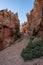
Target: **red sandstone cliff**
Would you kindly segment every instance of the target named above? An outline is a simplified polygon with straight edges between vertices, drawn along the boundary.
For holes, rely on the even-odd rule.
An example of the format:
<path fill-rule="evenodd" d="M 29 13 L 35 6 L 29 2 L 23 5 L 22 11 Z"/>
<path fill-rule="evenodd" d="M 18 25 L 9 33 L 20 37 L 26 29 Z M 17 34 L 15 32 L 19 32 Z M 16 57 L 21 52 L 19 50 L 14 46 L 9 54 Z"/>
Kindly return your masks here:
<path fill-rule="evenodd" d="M 27 18 L 28 28 L 28 32 L 31 36 L 32 35 L 34 28 L 36 31 L 38 36 L 42 36 L 43 34 L 43 0 L 35 0 L 33 9 L 31 11 L 29 15 L 27 12 Z"/>
<path fill-rule="evenodd" d="M 22 34 L 26 33 L 27 35 L 28 26 L 27 22 L 24 22 L 22 25 L 21 29 L 21 33 L 24 33 Z"/>
<path fill-rule="evenodd" d="M 6 8 L 5 10 L 0 10 L 0 49 L 2 49 L 8 46 L 14 42 L 19 35 L 20 34 L 19 32 L 20 28 L 19 30 L 20 26 L 20 23 L 18 18 L 18 14 L 17 13 L 15 14 L 10 11 L 9 12 Z"/>
<path fill-rule="evenodd" d="M 23 23 L 22 28 L 22 33 L 27 33 L 30 37 L 32 35 L 34 30 L 35 30 L 36 33 L 34 34 L 37 34 L 38 37 L 43 37 L 43 0 L 35 0 L 33 9 L 30 11 L 30 14 L 27 13 L 26 15 L 27 17 L 27 22 Z"/>

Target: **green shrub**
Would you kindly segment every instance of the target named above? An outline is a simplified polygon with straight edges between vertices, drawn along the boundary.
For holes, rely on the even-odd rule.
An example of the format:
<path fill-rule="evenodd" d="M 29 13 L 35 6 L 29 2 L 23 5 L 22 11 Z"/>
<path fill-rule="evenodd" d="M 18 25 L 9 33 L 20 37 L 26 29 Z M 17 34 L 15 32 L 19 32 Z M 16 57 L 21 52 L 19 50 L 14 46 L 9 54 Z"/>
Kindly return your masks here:
<path fill-rule="evenodd" d="M 38 34 L 38 30 L 37 32 L 35 28 L 34 27 L 32 36 L 36 36 Z"/>
<path fill-rule="evenodd" d="M 43 41 L 38 41 L 32 42 L 33 41 L 29 42 L 27 47 L 24 49 L 22 51 L 21 55 L 25 61 L 28 60 L 30 60 L 41 57 L 42 55 L 43 57 Z"/>
<path fill-rule="evenodd" d="M 30 36 L 29 41 L 32 42 L 35 37 L 36 36 Z"/>

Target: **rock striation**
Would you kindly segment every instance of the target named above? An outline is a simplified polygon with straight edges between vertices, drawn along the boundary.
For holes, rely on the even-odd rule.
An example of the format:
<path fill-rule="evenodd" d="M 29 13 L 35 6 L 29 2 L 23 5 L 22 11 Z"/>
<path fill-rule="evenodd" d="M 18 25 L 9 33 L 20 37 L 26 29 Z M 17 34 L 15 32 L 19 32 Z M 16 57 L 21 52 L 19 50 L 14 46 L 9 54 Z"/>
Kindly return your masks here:
<path fill-rule="evenodd" d="M 18 18 L 18 14 L 16 12 L 15 14 L 10 11 L 9 11 L 6 9 L 2 10 L 0 10 L 0 50 L 12 44 L 13 44 L 13 43 L 17 38 L 18 36 L 19 38 L 20 31 L 19 33 L 20 29 L 20 22 Z"/>

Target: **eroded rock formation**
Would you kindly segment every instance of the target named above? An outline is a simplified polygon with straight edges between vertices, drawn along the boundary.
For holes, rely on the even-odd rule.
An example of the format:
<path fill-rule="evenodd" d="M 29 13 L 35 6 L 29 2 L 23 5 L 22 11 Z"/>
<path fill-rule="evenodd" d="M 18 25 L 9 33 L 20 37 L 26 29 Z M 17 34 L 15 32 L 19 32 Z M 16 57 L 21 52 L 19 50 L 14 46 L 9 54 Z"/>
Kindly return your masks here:
<path fill-rule="evenodd" d="M 37 35 L 40 37 L 40 36 L 43 37 L 43 0 L 35 0 L 33 9 L 31 11 L 29 15 L 27 12 L 27 19 L 28 27 L 28 31 L 29 35 L 32 35 L 33 34 L 33 30 L 35 30 Z"/>
<path fill-rule="evenodd" d="M 28 30 L 28 26 L 27 22 L 24 22 L 22 25 L 21 29 L 21 33 L 24 34 L 26 33 L 26 35 Z"/>
<path fill-rule="evenodd" d="M 19 32 L 20 28 L 19 30 L 20 26 L 20 23 L 18 18 L 18 14 L 17 13 L 15 14 L 10 11 L 9 11 L 6 9 L 2 10 L 0 10 L 0 49 L 2 49 L 10 45 L 16 40 L 20 33 Z"/>

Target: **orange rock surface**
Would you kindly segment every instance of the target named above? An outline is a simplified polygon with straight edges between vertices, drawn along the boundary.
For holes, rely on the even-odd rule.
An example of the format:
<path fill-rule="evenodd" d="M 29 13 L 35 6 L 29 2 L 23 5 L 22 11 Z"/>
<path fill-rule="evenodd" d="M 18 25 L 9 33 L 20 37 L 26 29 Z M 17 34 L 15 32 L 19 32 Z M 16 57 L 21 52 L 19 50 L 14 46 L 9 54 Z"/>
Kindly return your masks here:
<path fill-rule="evenodd" d="M 30 11 L 30 14 L 27 13 L 26 17 L 27 16 L 28 29 L 28 33 L 31 35 L 32 35 L 34 28 L 36 31 L 38 36 L 42 36 L 43 34 L 43 0 L 35 0 L 33 9 Z"/>
<path fill-rule="evenodd" d="M 0 10 L 0 49 L 2 49 L 8 46 L 14 42 L 19 35 L 20 34 L 19 32 L 20 28 L 19 30 L 20 26 L 20 22 L 18 18 L 18 14 L 16 12 L 15 14 L 10 11 L 9 11 L 6 9 L 2 10 Z"/>

